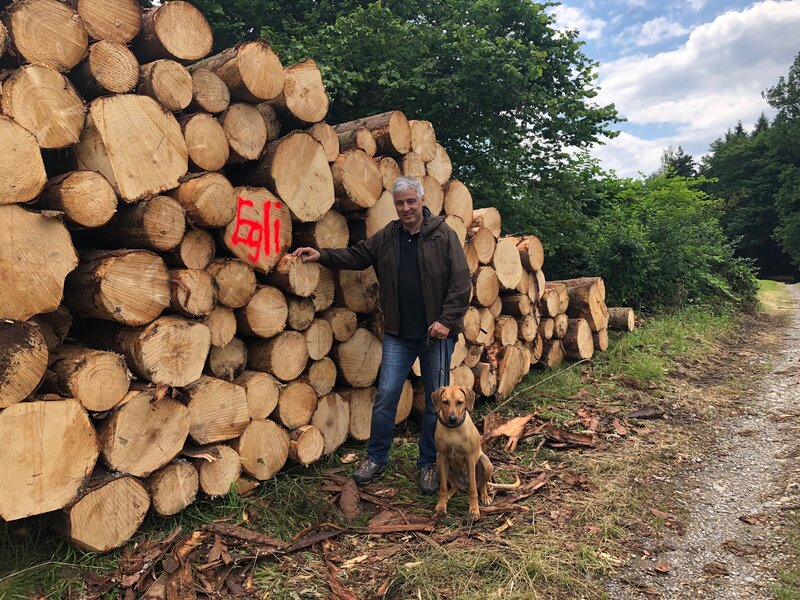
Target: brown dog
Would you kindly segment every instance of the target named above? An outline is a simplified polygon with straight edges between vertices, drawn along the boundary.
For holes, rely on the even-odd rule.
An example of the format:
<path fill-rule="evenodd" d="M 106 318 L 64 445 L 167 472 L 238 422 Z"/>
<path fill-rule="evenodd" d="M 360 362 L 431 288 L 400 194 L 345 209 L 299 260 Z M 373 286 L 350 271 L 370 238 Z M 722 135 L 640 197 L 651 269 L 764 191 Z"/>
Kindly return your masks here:
<path fill-rule="evenodd" d="M 486 505 L 492 503 L 488 488 L 505 489 L 514 489 L 520 486 L 519 478 L 514 484 L 492 484 L 493 465 L 481 448 L 481 437 L 469 414 L 474 405 L 475 395 L 474 391 L 462 386 L 446 386 L 438 389 L 432 395 L 437 417 L 437 424 L 435 432 L 435 442 L 437 450 L 437 468 L 440 480 L 439 496 L 436 508 L 437 515 L 446 513 L 448 500 L 459 490 L 469 489 L 469 514 L 474 521 L 480 517 L 479 503 Z"/>

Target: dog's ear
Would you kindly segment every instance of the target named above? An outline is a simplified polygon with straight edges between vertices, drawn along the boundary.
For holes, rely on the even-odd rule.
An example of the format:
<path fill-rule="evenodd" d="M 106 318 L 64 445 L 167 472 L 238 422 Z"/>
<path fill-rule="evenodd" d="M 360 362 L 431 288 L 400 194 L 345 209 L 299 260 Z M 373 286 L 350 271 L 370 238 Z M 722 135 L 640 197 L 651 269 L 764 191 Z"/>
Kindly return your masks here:
<path fill-rule="evenodd" d="M 440 387 L 432 393 L 431 398 L 433 402 L 436 411 L 440 410 L 441 404 L 441 400 L 444 389 L 444 387 Z"/>
<path fill-rule="evenodd" d="M 467 410 L 472 411 L 474 407 L 475 396 L 475 392 L 471 389 L 461 385 L 461 389 L 464 395 Z"/>

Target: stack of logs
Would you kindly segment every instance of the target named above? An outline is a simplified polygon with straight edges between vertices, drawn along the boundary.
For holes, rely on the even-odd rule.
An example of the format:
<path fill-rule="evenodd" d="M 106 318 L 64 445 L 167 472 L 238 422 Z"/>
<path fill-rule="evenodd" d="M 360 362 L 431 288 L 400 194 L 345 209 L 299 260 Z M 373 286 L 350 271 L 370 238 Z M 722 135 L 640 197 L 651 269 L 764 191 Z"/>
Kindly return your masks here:
<path fill-rule="evenodd" d="M 81 548 L 102 553 L 123 544 L 137 531 L 150 507 L 159 515 L 176 514 L 202 493 L 214 497 L 235 488 L 244 493 L 278 472 L 288 460 L 307 465 L 351 438 L 366 440 L 382 351 L 378 283 L 373 270 L 335 272 L 286 256 L 295 246 L 344 247 L 368 236 L 395 218 L 390 187 L 400 173 L 422 179 L 429 210 L 442 215 L 461 237 L 473 276 L 474 296 L 453 359 L 452 379 L 488 395 L 507 396 L 535 362 L 553 366 L 566 356 L 584 357 L 607 342 L 604 290 L 598 278 L 544 283 L 542 246 L 535 237 L 501 237 L 499 212 L 492 208 L 474 210 L 468 187 L 451 177 L 452 166 L 429 121 L 410 121 L 398 110 L 334 126 L 324 123 L 329 101 L 313 59 L 285 67 L 266 41 L 247 42 L 205 59 L 212 47 L 211 28 L 194 6 L 178 0 L 142 12 L 136 0 L 16 0 L 1 13 L 0 60 L 14 68 L 2 73 L 0 134 L 0 437 L 6 440 L 0 463 L 0 518 L 9 521 L 52 511 L 54 525 Z M 396 421 L 405 420 L 422 389 L 413 376 L 405 385 Z"/>

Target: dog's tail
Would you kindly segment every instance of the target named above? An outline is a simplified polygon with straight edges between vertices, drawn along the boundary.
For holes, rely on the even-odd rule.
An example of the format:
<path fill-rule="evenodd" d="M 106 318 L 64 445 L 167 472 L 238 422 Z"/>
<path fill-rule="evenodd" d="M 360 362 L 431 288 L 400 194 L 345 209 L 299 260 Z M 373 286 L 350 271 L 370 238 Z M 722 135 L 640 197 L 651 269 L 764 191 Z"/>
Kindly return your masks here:
<path fill-rule="evenodd" d="M 515 482 L 510 484 L 500 484 L 492 482 L 487 482 L 487 486 L 488 486 L 494 489 L 507 490 L 511 490 L 519 488 L 521 485 L 521 481 L 518 475 L 515 474 Z"/>

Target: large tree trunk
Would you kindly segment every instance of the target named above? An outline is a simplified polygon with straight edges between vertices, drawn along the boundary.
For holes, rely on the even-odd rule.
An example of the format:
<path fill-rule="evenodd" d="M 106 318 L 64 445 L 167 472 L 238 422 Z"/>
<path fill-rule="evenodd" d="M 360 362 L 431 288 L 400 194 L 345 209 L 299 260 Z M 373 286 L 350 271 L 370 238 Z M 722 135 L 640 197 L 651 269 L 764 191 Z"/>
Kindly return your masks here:
<path fill-rule="evenodd" d="M 189 410 L 190 424 L 189 435 L 197 443 L 203 445 L 233 439 L 240 436 L 250 421 L 250 416 L 245 389 L 235 384 L 211 377 L 202 376 L 184 390 L 184 396 Z"/>
<path fill-rule="evenodd" d="M 428 162 L 434 159 L 436 154 L 436 137 L 433 125 L 429 121 L 421 120 L 410 120 L 409 125 L 411 129 L 411 150 L 419 156 L 423 162 Z"/>
<path fill-rule="evenodd" d="M 79 400 L 88 411 L 99 412 L 110 410 L 119 404 L 128 392 L 131 378 L 122 356 L 111 352 L 95 350 L 75 345 L 63 345 L 58 347 L 51 357 L 50 368 L 55 377 L 55 382 L 61 394 Z"/>
<path fill-rule="evenodd" d="M 281 291 L 271 286 L 261 286 L 256 292 L 246 306 L 239 309 L 235 312 L 239 330 L 243 333 L 254 335 L 267 339 L 271 338 L 284 330 L 287 322 L 288 308 L 285 297 Z"/>
<path fill-rule="evenodd" d="M 199 477 L 196 469 L 186 460 L 180 459 L 173 462 L 152 474 L 148 479 L 146 483 L 151 496 L 153 510 L 160 516 L 167 517 L 178 513 L 191 504 L 195 500 L 199 487 Z"/>
<path fill-rule="evenodd" d="M 605 286 L 601 277 L 585 277 L 574 279 L 564 280 L 560 282 L 566 285 L 569 296 L 569 302 L 568 313 L 571 318 L 585 318 L 593 332 L 607 328 L 609 315 L 605 303 Z"/>
<path fill-rule="evenodd" d="M 322 121 L 327 114 L 329 102 L 319 69 L 315 61 L 310 58 L 284 69 L 284 84 L 282 93 L 272 103 L 286 119 L 296 124 L 303 124 L 308 125 Z"/>
<path fill-rule="evenodd" d="M 268 372 L 285 382 L 292 381 L 300 375 L 305 367 L 308 357 L 307 345 L 303 334 L 295 331 L 284 331 L 267 340 L 259 339 L 252 340 L 248 348 L 248 368 Z"/>
<path fill-rule="evenodd" d="M 337 198 L 337 207 L 343 211 L 359 210 L 373 207 L 383 192 L 382 177 L 373 159 L 364 150 L 350 150 L 339 155 L 332 165 L 331 170 L 335 194 Z"/>
<path fill-rule="evenodd" d="M 291 381 L 281 390 L 277 406 L 272 415 L 286 428 L 292 430 L 309 423 L 317 407 L 318 399 L 313 387 L 306 381 Z"/>
<path fill-rule="evenodd" d="M 232 99 L 255 103 L 272 100 L 280 95 L 284 87 L 284 70 L 279 58 L 266 41 L 261 40 L 241 44 L 194 64 L 190 70 L 205 68 L 212 70 L 227 84 Z"/>
<path fill-rule="evenodd" d="M 75 8 L 82 19 L 90 38 L 96 40 L 109 40 L 121 44 L 126 44 L 133 40 L 140 31 L 142 21 L 141 8 L 135 0 L 70 0 L 70 4 Z"/>
<path fill-rule="evenodd" d="M 302 465 L 308 465 L 318 460 L 323 454 L 325 441 L 321 431 L 316 427 L 312 425 L 304 425 L 290 432 L 289 460 Z"/>
<path fill-rule="evenodd" d="M 311 424 L 319 429 L 324 439 L 323 454 L 330 454 L 343 444 L 348 435 L 350 418 L 349 413 L 349 405 L 338 393 L 331 393 L 319 399 L 318 405 L 311 420 Z"/>
<path fill-rule="evenodd" d="M 0 101 L 3 113 L 34 134 L 40 147 L 44 149 L 59 149 L 77 143 L 84 125 L 84 119 L 86 108 L 82 99 L 66 77 L 53 68 L 41 65 L 31 64 L 22 67 L 11 73 L 2 83 L 2 95 Z"/>
<path fill-rule="evenodd" d="M 267 142 L 267 131 L 266 124 L 261 112 L 252 105 L 244 103 L 232 103 L 219 117 L 230 148 L 228 163 L 235 164 L 258 159 L 264 149 Z"/>
<path fill-rule="evenodd" d="M 561 340 L 557 339 L 543 341 L 543 352 L 539 364 L 551 369 L 558 367 L 563 361 L 565 357 L 565 352 Z"/>
<path fill-rule="evenodd" d="M 134 42 L 134 47 L 139 57 L 144 61 L 150 61 L 158 59 L 171 59 L 183 62 L 192 62 L 201 59 L 211 51 L 213 42 L 211 27 L 203 14 L 191 4 L 179 0 L 143 11 L 141 32 Z"/>
<path fill-rule="evenodd" d="M 102 226 L 109 222 L 114 215 L 117 208 L 117 198 L 112 187 L 102 175 L 93 171 L 72 171 L 49 180 L 37 202 L 37 207 L 50 210 L 62 211 L 68 222 L 79 227 L 93 228 Z"/>
<path fill-rule="evenodd" d="M 7 116 L 0 115 L 0 138 L 3 142 L 0 146 L 0 208 L 5 204 L 24 203 L 36 197 L 45 185 L 47 178 L 41 152 L 35 137 L 23 127 Z M 25 169 L 18 169 L 21 164 L 25 164 Z"/>
<path fill-rule="evenodd" d="M 48 363 L 48 350 L 46 340 L 38 326 L 31 322 L 9 320 L 0 320 L 0 408 L 4 408 L 21 401 L 30 395 L 37 387 L 45 373 Z"/>
<path fill-rule="evenodd" d="M 102 456 L 107 466 L 114 471 L 130 474 L 139 477 L 146 477 L 175 458 L 182 449 L 190 430 L 190 410 L 178 401 L 165 397 L 155 401 L 153 390 L 145 390 L 128 401 L 103 421 L 98 431 L 101 443 Z"/>
<path fill-rule="evenodd" d="M 256 371 L 245 370 L 232 381 L 245 389 L 247 402 L 251 419 L 264 419 L 270 415 L 277 406 L 281 390 L 280 384 L 274 377 L 267 373 Z"/>
<path fill-rule="evenodd" d="M 174 250 L 181 242 L 185 233 L 186 226 L 183 207 L 177 201 L 168 196 L 154 196 L 135 204 L 122 206 L 106 226 L 97 231 L 87 232 L 82 238 L 108 247 L 119 248 L 139 248 L 162 252 Z"/>
<path fill-rule="evenodd" d="M 340 380 L 346 385 L 354 387 L 368 387 L 375 382 L 380 365 L 382 354 L 381 342 L 366 329 L 358 329 L 350 339 L 334 347 L 330 353 L 337 365 Z"/>
<path fill-rule="evenodd" d="M 74 399 L 59 401 L 38 401 L 15 404 L 0 412 L 0 433 L 5 447 L 0 456 L 0 469 L 5 474 L 0 480 L 0 519 L 10 521 L 59 509 L 70 502 L 92 472 L 99 454 L 99 446 L 96 435 L 85 409 Z"/>
<path fill-rule="evenodd" d="M 226 110 L 230 103 L 230 92 L 225 82 L 212 70 L 208 68 L 194 68 L 190 69 L 193 85 L 193 97 L 188 109 L 193 112 L 205 112 L 213 114 L 217 114 Z"/>
<path fill-rule="evenodd" d="M 196 170 L 205 171 L 218 171 L 224 167 L 230 156 L 230 146 L 223 127 L 217 119 L 205 112 L 200 112 L 180 118 L 180 122 L 184 136 L 191 166 Z"/>
<path fill-rule="evenodd" d="M 497 299 L 499 295 L 500 284 L 496 271 L 490 267 L 479 267 L 472 278 L 475 292 L 474 294 L 473 303 L 485 307 L 491 306 Z"/>
<path fill-rule="evenodd" d="M 444 205 L 445 214 L 458 216 L 463 222 L 465 227 L 469 228 L 473 220 L 473 206 L 472 197 L 468 189 L 464 184 L 457 180 L 452 180 L 445 186 Z"/>
<path fill-rule="evenodd" d="M 239 438 L 232 443 L 233 448 L 239 453 L 243 470 L 260 481 L 270 479 L 282 468 L 288 459 L 290 442 L 288 433 L 276 423 L 267 419 L 252 420 Z"/>
<path fill-rule="evenodd" d="M 360 128 L 351 130 L 340 134 L 336 134 L 339 146 L 339 153 L 345 153 L 352 150 L 361 150 L 369 156 L 374 157 L 377 150 L 377 146 L 371 132 L 367 129 L 362 127 Z"/>
<path fill-rule="evenodd" d="M 505 289 L 515 289 L 519 281 L 522 277 L 524 273 L 520 259 L 519 253 L 512 238 L 502 238 L 498 241 L 491 263 L 496 273 L 501 285 Z"/>
<path fill-rule="evenodd" d="M 188 107 L 191 102 L 193 94 L 193 85 L 190 73 L 180 63 L 166 59 L 161 59 L 141 65 L 138 92 L 152 98 L 169 110 L 174 112 L 181 111 Z"/>
<path fill-rule="evenodd" d="M 252 298 L 256 291 L 256 278 L 253 270 L 245 261 L 234 259 L 216 259 L 205 269 L 214 276 L 218 286 L 218 302 L 224 306 L 233 309 L 245 306 Z"/>
<path fill-rule="evenodd" d="M 72 314 L 112 321 L 132 326 L 143 325 L 152 321 L 170 304 L 170 292 L 169 275 L 161 258 L 151 252 L 132 250 L 95 251 L 82 256 L 80 266 L 67 277 L 65 285 L 65 302 Z"/>
<path fill-rule="evenodd" d="M 334 126 L 338 134 L 363 127 L 371 131 L 376 142 L 378 155 L 400 156 L 408 152 L 411 147 L 411 130 L 407 119 L 402 112 L 396 110 L 352 121 Z"/>
<path fill-rule="evenodd" d="M 608 328 L 631 332 L 635 327 L 635 317 L 634 310 L 629 307 L 609 307 L 608 310 L 609 317 L 608 324 Z"/>
<path fill-rule="evenodd" d="M 150 97 L 129 94 L 101 97 L 91 103 L 81 139 L 75 150 L 80 168 L 97 171 L 104 175 L 123 199 L 132 202 L 176 187 L 188 168 L 188 153 L 180 126 L 174 117 Z M 131 127 L 130 123 L 136 123 L 136 127 Z"/>

